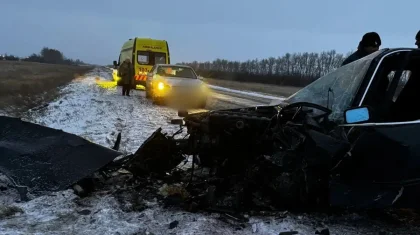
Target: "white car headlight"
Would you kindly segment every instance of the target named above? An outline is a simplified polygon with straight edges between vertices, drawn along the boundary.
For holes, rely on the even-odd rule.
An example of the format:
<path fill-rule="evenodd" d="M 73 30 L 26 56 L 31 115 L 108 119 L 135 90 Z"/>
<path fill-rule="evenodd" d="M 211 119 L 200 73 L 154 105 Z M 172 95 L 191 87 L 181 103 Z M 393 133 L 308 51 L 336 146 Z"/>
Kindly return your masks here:
<path fill-rule="evenodd" d="M 159 82 L 157 87 L 159 91 L 160 90 L 163 90 L 165 88 L 165 84 L 163 82 Z"/>

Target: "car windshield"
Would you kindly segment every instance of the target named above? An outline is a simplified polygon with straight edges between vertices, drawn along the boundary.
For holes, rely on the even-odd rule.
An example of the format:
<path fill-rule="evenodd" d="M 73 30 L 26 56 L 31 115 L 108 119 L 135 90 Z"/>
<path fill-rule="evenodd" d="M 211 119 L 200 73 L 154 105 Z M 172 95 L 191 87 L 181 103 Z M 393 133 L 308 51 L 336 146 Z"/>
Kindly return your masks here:
<path fill-rule="evenodd" d="M 196 79 L 197 77 L 195 73 L 191 68 L 178 66 L 160 66 L 157 71 L 157 74 L 161 76 L 172 77 L 185 78 L 192 79 Z"/>
<path fill-rule="evenodd" d="M 340 123 L 344 122 L 343 112 L 350 107 L 357 92 L 372 61 L 378 55 L 383 52 L 382 50 L 371 54 L 363 58 L 341 67 L 330 73 L 318 79 L 309 85 L 303 88 L 285 100 L 286 103 L 307 102 L 314 103 L 331 109 L 332 113 L 329 118 L 334 121 Z M 316 116 L 319 113 L 315 113 Z"/>

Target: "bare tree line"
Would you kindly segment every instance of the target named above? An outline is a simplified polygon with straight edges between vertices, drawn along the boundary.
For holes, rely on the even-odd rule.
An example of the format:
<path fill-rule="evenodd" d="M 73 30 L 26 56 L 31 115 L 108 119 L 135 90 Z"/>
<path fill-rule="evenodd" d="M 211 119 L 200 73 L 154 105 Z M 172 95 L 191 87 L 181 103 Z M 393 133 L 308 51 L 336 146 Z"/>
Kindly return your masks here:
<path fill-rule="evenodd" d="M 47 47 L 43 47 L 39 54 L 34 53 L 27 57 L 23 58 L 17 57 L 19 56 L 10 55 L 4 54 L 6 55 L 0 55 L 0 60 L 21 61 L 35 62 L 44 63 L 55 64 L 76 65 L 80 65 L 85 64 L 84 62 L 78 59 L 75 60 L 71 59 L 65 57 L 62 52 L 56 49 L 49 48 Z"/>
<path fill-rule="evenodd" d="M 211 62 L 210 61 L 202 62 L 195 61 L 188 63 L 179 63 L 192 66 L 201 76 L 213 78 L 246 82 L 254 82 L 279 85 L 304 86 L 312 82 L 318 78 L 326 74 L 339 67 L 344 60 L 350 53 L 346 55 L 338 53 L 334 50 L 317 53 L 288 53 L 282 56 L 276 57 L 271 57 L 264 59 L 255 59 L 242 62 L 238 61 L 230 61 L 223 59 L 217 59 Z"/>

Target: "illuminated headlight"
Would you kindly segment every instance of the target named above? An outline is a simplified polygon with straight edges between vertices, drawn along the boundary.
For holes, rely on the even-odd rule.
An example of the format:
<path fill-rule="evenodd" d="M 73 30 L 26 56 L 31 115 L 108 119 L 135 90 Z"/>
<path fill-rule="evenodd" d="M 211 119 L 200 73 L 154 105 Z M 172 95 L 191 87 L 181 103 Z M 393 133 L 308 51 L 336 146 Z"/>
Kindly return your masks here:
<path fill-rule="evenodd" d="M 159 82 L 157 87 L 159 91 L 160 90 L 163 90 L 165 87 L 164 83 L 160 82 Z"/>

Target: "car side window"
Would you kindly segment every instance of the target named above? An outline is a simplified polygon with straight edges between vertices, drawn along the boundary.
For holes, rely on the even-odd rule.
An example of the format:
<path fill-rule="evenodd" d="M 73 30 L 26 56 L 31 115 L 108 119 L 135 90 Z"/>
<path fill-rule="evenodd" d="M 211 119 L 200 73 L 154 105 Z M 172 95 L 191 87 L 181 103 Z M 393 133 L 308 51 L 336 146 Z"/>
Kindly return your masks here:
<path fill-rule="evenodd" d="M 401 77 L 398 82 L 397 88 L 393 96 L 392 101 L 393 102 L 395 102 L 399 96 L 401 92 L 404 88 L 411 76 L 412 72 L 411 70 L 404 70 L 402 73 Z M 387 90 L 388 90 L 396 72 L 397 71 L 392 71 L 388 74 L 389 84 Z"/>
<path fill-rule="evenodd" d="M 393 122 L 406 122 L 420 120 L 420 109 L 416 109 L 413 105 L 413 102 L 420 99 L 420 53 L 412 52 L 400 52 L 386 57 L 377 69 L 377 73 L 373 79 L 371 86 L 362 105 L 369 106 L 371 114 L 370 114 L 372 122 L 386 123 Z"/>
<path fill-rule="evenodd" d="M 394 92 L 390 109 L 390 113 L 389 118 L 387 121 L 392 122 L 403 122 L 419 120 L 420 118 L 420 111 L 415 105 L 416 101 L 420 99 L 420 59 L 420 55 L 415 55 L 410 57 L 406 67 L 398 81 L 398 84 Z"/>
<path fill-rule="evenodd" d="M 390 104 L 393 102 L 391 97 L 396 95 L 390 89 L 391 84 L 394 80 L 399 78 L 395 77 L 396 71 L 399 71 L 401 68 L 401 63 L 406 57 L 407 53 L 406 52 L 402 53 L 398 53 L 390 55 L 384 58 L 382 62 L 379 66 L 366 95 L 366 97 L 362 105 L 366 105 L 370 107 L 371 111 L 375 121 L 385 121 L 390 111 Z M 403 70 L 408 70 L 407 68 L 403 68 Z"/>

